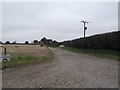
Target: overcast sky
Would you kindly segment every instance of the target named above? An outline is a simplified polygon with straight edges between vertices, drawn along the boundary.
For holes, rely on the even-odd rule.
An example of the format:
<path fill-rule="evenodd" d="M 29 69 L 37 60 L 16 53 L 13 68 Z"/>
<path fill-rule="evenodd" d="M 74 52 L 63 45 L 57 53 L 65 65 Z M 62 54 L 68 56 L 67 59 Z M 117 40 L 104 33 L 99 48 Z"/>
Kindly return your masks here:
<path fill-rule="evenodd" d="M 91 22 L 88 25 L 87 23 L 88 29 L 86 32 L 86 36 L 90 36 L 96 34 L 108 32 L 117 31 L 118 29 L 118 3 L 116 2 L 68 2 L 3 2 L 2 5 L 2 41 L 4 41 L 4 42 L 8 40 L 12 42 L 15 41 L 19 42 L 23 42 L 27 40 L 31 42 L 36 39 L 39 40 L 44 37 L 59 41 L 70 40 L 75 39 L 81 37 L 83 37 L 83 25 L 81 22 L 82 20 L 89 21 Z"/>

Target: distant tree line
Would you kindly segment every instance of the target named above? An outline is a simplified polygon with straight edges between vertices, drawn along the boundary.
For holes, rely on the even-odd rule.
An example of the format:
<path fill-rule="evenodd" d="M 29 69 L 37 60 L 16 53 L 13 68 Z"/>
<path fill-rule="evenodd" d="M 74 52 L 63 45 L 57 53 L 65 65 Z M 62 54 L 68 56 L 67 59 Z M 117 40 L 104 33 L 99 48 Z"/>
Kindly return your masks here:
<path fill-rule="evenodd" d="M 21 44 L 35 44 L 35 45 L 37 44 L 41 44 L 49 46 L 56 46 L 63 45 L 67 47 L 79 48 L 86 49 L 99 49 L 103 50 L 101 49 L 112 50 L 116 50 L 120 49 L 119 41 L 120 39 L 120 31 L 115 31 L 117 32 L 112 32 L 108 33 L 100 34 L 95 35 L 83 38 L 80 38 L 68 41 L 58 42 L 54 40 L 50 39 L 48 39 L 44 37 L 40 40 L 33 40 L 33 42 L 31 43 L 29 41 L 25 41 L 24 43 Z M 17 42 L 15 41 L 11 43 L 10 41 L 7 41 L 3 44 L 17 44 L 19 43 L 15 43 Z M 0 41 L 0 45 L 1 44 L 4 42 Z"/>
<path fill-rule="evenodd" d="M 58 44 L 58 42 L 54 40 L 50 39 L 46 39 L 45 37 L 41 39 L 41 43 L 42 42 L 47 45 L 50 46 L 57 46 Z"/>
<path fill-rule="evenodd" d="M 50 46 L 57 46 L 59 43 L 57 41 L 50 39 L 48 39 L 44 37 L 40 40 L 33 40 L 33 42 L 31 43 L 28 41 L 23 42 L 25 43 L 18 43 L 15 41 L 13 42 L 7 41 L 3 44 L 27 44 L 32 45 L 30 44 L 34 45 L 32 44 L 37 45 L 38 44 Z M 0 45 L 1 44 L 4 42 L 0 41 Z"/>
<path fill-rule="evenodd" d="M 79 48 L 86 49 L 101 49 L 112 50 L 116 50 L 120 49 L 119 47 L 120 45 L 119 46 L 120 35 L 120 31 L 118 31 L 114 32 L 106 33 L 102 34 L 98 34 L 96 35 L 83 38 L 76 39 L 69 41 L 67 41 L 61 42 L 67 47 Z"/>
<path fill-rule="evenodd" d="M 16 41 L 15 41 L 11 43 L 10 41 L 6 41 L 6 42 L 2 44 L 16 44 Z"/>
<path fill-rule="evenodd" d="M 57 46 L 58 44 L 58 42 L 54 40 L 50 39 L 46 39 L 44 36 L 40 41 L 36 40 L 33 41 L 34 44 L 41 44 L 41 43 L 48 46 Z"/>

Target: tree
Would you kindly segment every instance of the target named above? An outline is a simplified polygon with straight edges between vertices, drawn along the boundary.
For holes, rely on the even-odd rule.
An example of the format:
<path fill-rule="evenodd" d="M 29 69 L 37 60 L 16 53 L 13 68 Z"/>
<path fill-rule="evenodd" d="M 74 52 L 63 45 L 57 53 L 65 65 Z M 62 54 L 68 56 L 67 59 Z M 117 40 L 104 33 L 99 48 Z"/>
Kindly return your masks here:
<path fill-rule="evenodd" d="M 38 40 L 34 40 L 33 42 L 34 44 L 38 44 Z"/>
<path fill-rule="evenodd" d="M 53 42 L 52 40 L 52 45 L 54 46 L 58 46 L 60 44 L 58 42 L 54 40 Z"/>
<path fill-rule="evenodd" d="M 14 41 L 13 44 L 16 44 L 16 41 Z"/>
<path fill-rule="evenodd" d="M 47 40 L 44 36 L 41 40 L 41 43 L 42 41 L 45 45 L 47 42 Z"/>
<path fill-rule="evenodd" d="M 29 42 L 27 41 L 25 41 L 25 44 L 29 44 Z"/>
<path fill-rule="evenodd" d="M 0 44 L 2 44 L 2 41 L 0 41 Z"/>
<path fill-rule="evenodd" d="M 52 43 L 52 39 L 47 39 L 46 41 L 46 45 L 50 46 Z"/>
<path fill-rule="evenodd" d="M 6 44 L 10 44 L 10 42 L 8 41 L 6 41 Z"/>

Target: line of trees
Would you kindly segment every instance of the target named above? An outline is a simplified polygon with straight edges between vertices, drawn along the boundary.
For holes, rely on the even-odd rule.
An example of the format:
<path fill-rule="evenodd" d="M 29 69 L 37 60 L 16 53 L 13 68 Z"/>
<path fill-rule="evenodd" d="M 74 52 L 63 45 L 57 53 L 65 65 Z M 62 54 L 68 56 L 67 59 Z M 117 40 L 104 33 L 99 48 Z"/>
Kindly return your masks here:
<path fill-rule="evenodd" d="M 6 41 L 5 44 L 16 44 L 16 41 L 14 41 L 11 43 L 10 41 Z"/>
<path fill-rule="evenodd" d="M 33 42 L 31 43 L 28 41 L 23 42 L 25 43 L 17 43 L 15 40 L 14 42 L 6 41 L 4 44 L 42 44 L 50 46 L 57 46 L 58 44 L 58 42 L 54 40 L 50 39 L 46 39 L 44 36 L 41 40 L 33 40 Z M 2 41 L 0 41 L 0 44 L 3 44 Z"/>
<path fill-rule="evenodd" d="M 58 42 L 54 40 L 50 39 L 46 39 L 44 36 L 40 41 L 36 40 L 33 41 L 34 44 L 40 44 L 41 43 L 48 46 L 57 46 L 58 44 Z"/>
<path fill-rule="evenodd" d="M 24 44 L 43 44 L 49 46 L 56 46 L 63 45 L 67 47 L 79 48 L 86 49 L 101 49 L 102 51 L 102 49 L 106 50 L 104 49 L 109 50 L 116 50 L 120 49 L 119 45 L 120 35 L 120 31 L 115 31 L 117 32 L 112 32 L 108 33 L 100 34 L 95 35 L 83 38 L 80 38 L 68 41 L 58 42 L 54 40 L 50 39 L 46 39 L 44 36 L 41 40 L 34 40 L 33 43 L 30 43 L 27 41 L 26 40 Z M 15 41 L 11 43 L 8 41 L 6 41 L 5 44 L 16 44 L 16 41 Z M 2 42 L 2 41 L 0 42 L 1 44 Z"/>
<path fill-rule="evenodd" d="M 119 34 L 120 36 L 120 31 L 118 31 L 114 32 L 106 33 L 102 34 L 98 34 L 96 35 L 83 38 L 76 39 L 69 41 L 64 41 L 63 44 L 67 47 L 81 48 L 86 49 L 99 49 L 114 50 L 118 50 L 119 48 L 119 42 L 120 38 Z"/>
<path fill-rule="evenodd" d="M 2 44 L 2 41 L 0 41 L 0 44 Z"/>
<path fill-rule="evenodd" d="M 42 42 L 46 45 L 51 46 L 57 46 L 59 43 L 57 41 L 50 39 L 46 39 L 45 37 L 43 38 L 42 38 L 40 42 Z"/>

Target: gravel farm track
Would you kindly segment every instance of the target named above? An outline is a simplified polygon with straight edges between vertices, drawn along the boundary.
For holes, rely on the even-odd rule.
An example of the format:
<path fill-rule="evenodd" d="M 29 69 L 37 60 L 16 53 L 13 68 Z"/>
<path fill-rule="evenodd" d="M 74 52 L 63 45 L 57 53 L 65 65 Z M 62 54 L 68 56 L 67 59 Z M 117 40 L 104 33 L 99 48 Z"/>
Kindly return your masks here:
<path fill-rule="evenodd" d="M 50 48 L 55 55 L 55 58 L 49 62 L 37 63 L 38 64 L 28 65 L 23 67 L 19 67 L 11 68 L 3 70 L 2 75 L 2 87 L 5 88 L 118 88 L 118 61 L 114 60 L 100 58 L 92 56 L 81 54 L 71 52 L 63 50 L 56 48 Z"/>

